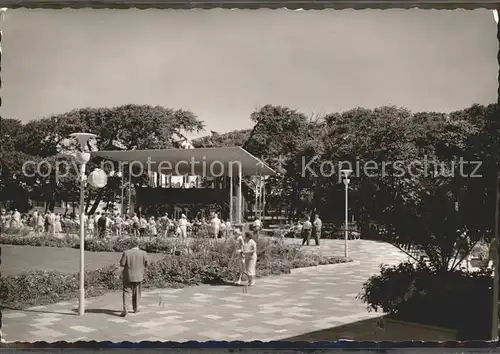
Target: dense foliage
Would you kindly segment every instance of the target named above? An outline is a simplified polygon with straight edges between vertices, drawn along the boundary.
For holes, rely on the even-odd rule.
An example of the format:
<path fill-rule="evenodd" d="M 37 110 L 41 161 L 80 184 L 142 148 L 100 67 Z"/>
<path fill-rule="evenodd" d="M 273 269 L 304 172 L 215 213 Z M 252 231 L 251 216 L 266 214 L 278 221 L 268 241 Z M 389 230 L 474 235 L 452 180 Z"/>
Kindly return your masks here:
<path fill-rule="evenodd" d="M 436 272 L 420 265 L 416 266 L 410 263 L 403 263 L 392 267 L 382 267 L 380 274 L 372 276 L 364 285 L 360 298 L 369 305 L 369 310 L 380 310 L 402 320 L 457 330 L 458 340 L 490 340 L 491 330 L 492 292 L 491 288 L 492 282 L 491 272 L 487 270 L 469 273 L 461 271 Z"/>
<path fill-rule="evenodd" d="M 341 224 L 344 216 L 344 188 L 339 175 L 340 168 L 352 167 L 355 171 L 350 184 L 350 213 L 365 236 L 376 226 L 375 236 L 394 244 L 418 247 L 426 254 L 433 269 L 455 269 L 477 241 L 491 239 L 494 220 L 495 177 L 500 154 L 500 122 L 497 105 L 475 105 L 452 113 L 432 112 L 414 112 L 398 107 L 361 108 L 311 117 L 288 107 L 267 105 L 250 114 L 253 129 L 211 135 L 192 141 L 196 147 L 241 146 L 280 172 L 266 181 L 266 215 L 286 215 L 289 221 L 294 221 L 307 214 L 319 213 L 323 220 Z M 82 109 L 23 124 L 16 120 L 2 119 L 3 124 L 9 133 L 2 137 L 0 199 L 17 206 L 26 206 L 28 199 L 40 199 L 52 202 L 57 199 L 75 200 L 77 194 L 74 173 L 57 180 L 51 175 L 45 178 L 27 177 L 20 173 L 22 162 L 31 156 L 35 159 L 45 158 L 53 165 L 59 160 L 70 160 L 66 138 L 72 132 L 83 130 L 99 134 L 98 149 L 152 149 L 179 146 L 185 133 L 202 129 L 204 125 L 191 112 L 151 106 L 127 105 L 122 107 Z M 108 185 L 97 192 L 88 188 L 86 200 L 103 200 L 113 204 L 120 195 L 120 178 L 110 178 Z M 139 186 L 145 180 L 137 178 L 131 182 Z M 98 204 L 85 208 L 92 213 Z M 243 188 L 251 199 L 251 188 Z"/>
<path fill-rule="evenodd" d="M 236 280 L 239 267 L 236 255 L 236 246 L 234 242 L 224 242 L 214 243 L 204 239 L 193 240 L 188 249 L 180 247 L 175 241 L 142 244 L 152 252 L 167 252 L 161 260 L 154 262 L 146 269 L 144 288 L 157 288 L 180 287 L 205 283 L 217 283 Z M 4 307 L 19 308 L 58 302 L 77 298 L 79 286 L 78 273 L 68 274 L 57 272 L 39 270 L 22 275 L 10 276 L 0 278 L 0 298 Z M 344 263 L 351 260 L 340 257 L 324 257 L 302 252 L 296 247 L 285 245 L 281 240 L 259 239 L 257 243 L 258 252 L 257 271 L 257 277 L 290 273 L 291 269 L 326 264 Z M 86 272 L 85 281 L 86 297 L 98 296 L 108 291 L 121 289 L 121 269 L 116 265 Z M 109 250 L 117 251 L 127 247 L 126 241 L 122 241 Z M 104 245 L 100 243 L 90 243 L 94 245 Z M 169 252 L 176 248 L 179 252 Z"/>
<path fill-rule="evenodd" d="M 60 171 L 62 164 L 57 168 L 57 160 L 73 160 L 69 152 L 74 151 L 76 142 L 68 139 L 70 133 L 81 132 L 98 134 L 97 146 L 93 147 L 102 150 L 131 149 L 155 149 L 180 147 L 187 133 L 200 131 L 205 126 L 191 111 L 175 110 L 158 106 L 138 105 L 126 105 L 112 108 L 83 108 L 22 124 L 19 120 L 2 118 L 2 132 L 0 136 L 1 156 L 0 201 L 11 207 L 16 207 L 23 212 L 28 210 L 30 200 L 46 201 L 48 209 L 53 209 L 55 202 L 62 200 L 69 202 L 78 200 L 78 186 L 77 179 L 78 167 L 71 167 L 65 177 L 61 178 L 65 171 Z M 88 212 L 93 213 L 101 200 L 111 204 L 116 202 L 120 194 L 121 183 L 119 178 L 111 178 L 107 186 L 97 192 L 90 188 L 86 190 L 86 201 L 95 200 L 95 204 L 85 206 Z M 23 172 L 22 168 L 25 161 L 39 162 L 43 159 L 50 165 L 51 173 L 48 173 L 48 165 L 43 166 L 44 171 L 35 175 L 29 169 L 27 174 Z M 131 179 L 134 185 L 141 185 L 146 177 L 136 177 Z M 88 165 L 89 171 L 100 164 L 99 159 L 93 159 Z M 126 180 L 128 174 L 125 168 Z M 61 173 L 56 177 L 56 171 Z"/>
<path fill-rule="evenodd" d="M 383 107 L 372 109 L 358 108 L 313 119 L 289 108 L 268 105 L 250 115 L 255 124 L 244 147 L 279 171 L 279 175 L 269 179 L 267 183 L 267 205 L 268 215 L 285 213 L 290 220 L 296 220 L 305 214 L 319 213 L 324 220 L 342 223 L 344 211 L 343 197 L 344 187 L 340 180 L 339 172 L 341 168 L 351 168 L 355 171 L 350 184 L 350 213 L 359 225 L 364 237 L 374 237 L 400 246 L 418 248 L 429 258 L 431 269 L 455 269 L 479 240 L 489 240 L 492 236 L 495 206 L 495 176 L 500 154 L 500 120 L 496 105 L 482 106 L 478 105 L 448 114 L 436 112 L 411 112 L 405 108 Z M 247 131 L 227 133 L 223 139 L 203 138 L 214 145 L 222 139 L 227 146 L 229 136 L 239 136 Z M 374 236 L 370 231 L 376 229 Z"/>

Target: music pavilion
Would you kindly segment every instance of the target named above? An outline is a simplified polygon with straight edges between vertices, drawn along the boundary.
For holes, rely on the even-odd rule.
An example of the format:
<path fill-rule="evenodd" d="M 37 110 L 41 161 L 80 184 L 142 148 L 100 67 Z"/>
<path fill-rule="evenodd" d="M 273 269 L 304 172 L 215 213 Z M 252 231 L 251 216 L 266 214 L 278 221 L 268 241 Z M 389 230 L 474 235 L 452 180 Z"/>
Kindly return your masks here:
<path fill-rule="evenodd" d="M 172 206 L 204 206 L 216 204 L 226 208 L 224 213 L 231 223 L 241 224 L 243 220 L 244 206 L 244 190 L 246 186 L 243 182 L 243 176 L 254 176 L 262 182 L 266 176 L 276 175 L 275 171 L 259 159 L 240 147 L 222 147 L 215 148 L 170 149 L 154 150 L 128 150 L 98 151 L 92 152 L 92 156 L 102 158 L 120 163 L 124 166 L 128 164 L 134 171 L 141 168 L 149 173 L 155 182 L 153 186 L 136 188 L 136 203 L 140 205 L 146 205 L 154 209 L 165 205 Z M 172 183 L 173 179 L 180 179 L 183 183 Z"/>

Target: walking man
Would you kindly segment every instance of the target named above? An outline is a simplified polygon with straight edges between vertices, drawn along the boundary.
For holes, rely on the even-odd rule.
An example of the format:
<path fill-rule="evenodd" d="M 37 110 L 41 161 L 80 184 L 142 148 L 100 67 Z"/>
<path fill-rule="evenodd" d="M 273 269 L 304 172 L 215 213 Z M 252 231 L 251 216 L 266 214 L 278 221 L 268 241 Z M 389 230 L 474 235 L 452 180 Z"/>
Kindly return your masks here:
<path fill-rule="evenodd" d="M 127 298 L 131 292 L 132 296 L 132 305 L 134 313 L 139 313 L 139 304 L 141 293 L 141 285 L 144 278 L 144 272 L 148 265 L 148 260 L 147 253 L 144 251 L 139 249 L 138 245 L 139 243 L 137 238 L 132 238 L 132 244 L 134 247 L 124 252 L 123 253 L 120 262 L 120 266 L 123 267 L 123 311 L 121 315 L 124 318 L 128 313 Z"/>
<path fill-rule="evenodd" d="M 316 246 L 319 246 L 319 241 L 321 236 L 322 222 L 318 215 L 316 213 L 313 223 L 312 235 L 314 238 Z"/>
<path fill-rule="evenodd" d="M 310 221 L 310 218 L 307 216 L 302 226 L 302 245 L 306 245 L 309 246 L 310 239 L 311 237 L 312 225 Z"/>

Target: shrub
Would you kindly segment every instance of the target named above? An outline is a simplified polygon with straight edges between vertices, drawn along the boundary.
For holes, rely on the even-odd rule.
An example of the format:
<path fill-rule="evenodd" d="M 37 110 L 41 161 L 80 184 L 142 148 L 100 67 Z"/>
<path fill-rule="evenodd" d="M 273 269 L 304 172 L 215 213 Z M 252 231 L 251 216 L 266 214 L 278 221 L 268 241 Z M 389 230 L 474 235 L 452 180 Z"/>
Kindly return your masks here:
<path fill-rule="evenodd" d="M 235 279 L 239 271 L 238 259 L 236 255 L 236 244 L 231 240 L 216 243 L 212 240 L 202 239 L 193 240 L 188 250 L 182 240 L 155 239 L 150 241 L 143 241 L 140 247 L 149 251 L 163 252 L 171 251 L 161 259 L 150 264 L 146 271 L 143 286 L 147 288 L 179 287 L 207 283 L 215 283 Z M 0 278 L 0 298 L 6 306 L 17 308 L 47 304 L 77 298 L 79 293 L 79 273 L 69 274 L 50 271 L 35 271 L 25 274 Z M 327 258 L 302 252 L 297 247 L 286 245 L 282 239 L 260 238 L 257 242 L 258 252 L 257 277 L 290 273 L 292 268 L 313 266 L 320 264 L 329 264 L 349 262 L 351 260 L 338 257 Z M 122 285 L 121 269 L 117 264 L 91 271 L 87 271 L 85 277 L 86 297 L 103 295 L 106 291 L 120 290 Z M 130 248 L 129 239 L 113 241 L 107 240 L 90 240 L 85 248 L 102 251 L 120 251 Z M 46 239 L 38 237 L 36 242 L 30 237 L 30 242 L 39 245 L 53 245 L 57 247 L 78 246 L 75 239 Z M 180 250 L 183 256 L 176 256 L 172 250 Z"/>
<path fill-rule="evenodd" d="M 485 269 L 479 272 L 468 273 L 460 270 L 443 272 L 438 273 L 430 270 L 423 265 L 415 266 L 407 261 L 396 266 L 381 268 L 380 274 L 373 276 L 364 283 L 362 293 L 358 296 L 368 305 L 371 310 L 381 310 L 401 320 L 457 330 L 458 340 L 488 340 L 490 335 L 491 321 L 492 297 L 491 287 L 492 283 L 491 272 Z"/>

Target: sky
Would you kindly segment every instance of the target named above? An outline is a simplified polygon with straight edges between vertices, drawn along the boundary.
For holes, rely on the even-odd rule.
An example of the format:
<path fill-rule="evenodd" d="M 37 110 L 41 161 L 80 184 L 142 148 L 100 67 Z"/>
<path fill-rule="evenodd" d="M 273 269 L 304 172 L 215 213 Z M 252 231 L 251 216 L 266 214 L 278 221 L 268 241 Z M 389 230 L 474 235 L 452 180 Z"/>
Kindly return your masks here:
<path fill-rule="evenodd" d="M 126 104 L 149 104 L 193 111 L 207 126 L 207 131 L 223 132 L 251 127 L 250 113 L 267 104 L 284 105 L 309 115 L 338 112 L 357 107 L 373 108 L 384 105 L 404 106 L 414 111 L 436 111 L 447 112 L 464 108 L 476 103 L 487 104 L 496 102 L 498 81 L 496 25 L 490 10 L 373 10 L 311 11 L 269 10 L 42 10 L 16 9 L 5 12 L 2 23 L 2 59 L 1 116 L 28 121 L 84 107 L 110 107 Z"/>

